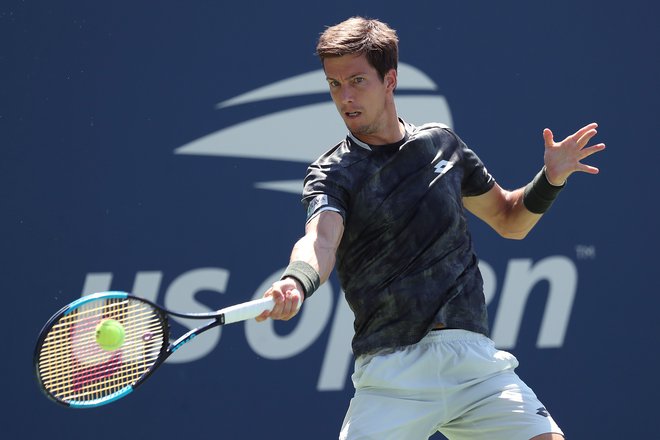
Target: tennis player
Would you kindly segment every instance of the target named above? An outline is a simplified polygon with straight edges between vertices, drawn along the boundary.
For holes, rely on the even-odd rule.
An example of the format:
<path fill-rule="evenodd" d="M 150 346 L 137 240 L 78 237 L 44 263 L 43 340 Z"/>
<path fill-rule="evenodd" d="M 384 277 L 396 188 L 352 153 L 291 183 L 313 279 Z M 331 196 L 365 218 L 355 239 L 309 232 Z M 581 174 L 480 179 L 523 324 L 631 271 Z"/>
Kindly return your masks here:
<path fill-rule="evenodd" d="M 347 137 L 309 166 L 302 200 L 308 211 L 305 235 L 294 245 L 290 262 L 280 281 L 274 283 L 264 295 L 275 297 L 276 307 L 257 319 L 289 319 L 295 315 L 297 302 L 310 298 L 319 285 L 327 280 L 336 263 L 339 279 L 355 317 L 352 348 L 355 355 L 354 394 L 341 429 L 340 439 L 426 439 L 438 431 L 451 440 L 483 439 L 494 440 L 561 439 L 564 435 L 536 394 L 513 372 L 519 363 L 513 355 L 496 349 L 488 336 L 487 314 L 481 278 L 466 219 L 466 208 L 505 238 L 522 239 L 533 228 L 575 171 L 597 174 L 599 170 L 580 161 L 606 147 L 602 144 L 587 146 L 596 134 L 597 124 L 590 124 L 558 143 L 549 129 L 542 131 L 545 147 L 543 168 L 526 186 L 510 192 L 500 187 L 474 152 L 450 128 L 434 122 L 415 127 L 397 114 L 394 96 L 397 80 L 398 40 L 395 30 L 377 20 L 354 17 L 323 31 L 316 51 L 322 62 L 332 98 L 349 132 Z"/>

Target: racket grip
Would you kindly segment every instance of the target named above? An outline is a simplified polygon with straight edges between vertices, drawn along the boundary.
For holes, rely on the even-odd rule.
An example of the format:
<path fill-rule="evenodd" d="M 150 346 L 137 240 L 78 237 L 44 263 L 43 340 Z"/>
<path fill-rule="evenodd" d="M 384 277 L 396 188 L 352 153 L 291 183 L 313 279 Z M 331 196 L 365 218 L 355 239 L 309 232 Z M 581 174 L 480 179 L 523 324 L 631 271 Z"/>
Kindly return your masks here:
<path fill-rule="evenodd" d="M 227 324 L 255 318 L 265 311 L 273 308 L 275 303 L 272 297 L 267 297 L 231 306 L 221 310 L 224 315 L 224 323 Z"/>
<path fill-rule="evenodd" d="M 272 297 L 265 297 L 259 299 L 239 304 L 220 310 L 220 312 L 224 314 L 224 323 L 226 324 L 243 321 L 255 318 L 265 311 L 273 309 L 275 302 Z M 302 301 L 299 300 L 297 307 L 297 311 L 301 308 Z"/>

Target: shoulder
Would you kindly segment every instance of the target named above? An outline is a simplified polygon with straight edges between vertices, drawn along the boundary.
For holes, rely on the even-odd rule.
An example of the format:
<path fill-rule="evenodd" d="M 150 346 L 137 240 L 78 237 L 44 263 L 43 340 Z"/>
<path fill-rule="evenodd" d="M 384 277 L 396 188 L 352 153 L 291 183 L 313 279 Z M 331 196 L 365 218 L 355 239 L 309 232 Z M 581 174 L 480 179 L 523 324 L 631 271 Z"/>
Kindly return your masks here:
<path fill-rule="evenodd" d="M 339 200 L 346 200 L 347 195 L 361 174 L 361 167 L 352 166 L 359 163 L 367 163 L 364 159 L 368 158 L 371 153 L 370 149 L 365 149 L 353 142 L 350 137 L 347 137 L 322 155 L 308 167 L 304 182 L 303 199 L 321 194 L 325 194 Z"/>
<path fill-rule="evenodd" d="M 451 128 L 447 125 L 442 123 L 434 122 L 430 122 L 424 124 L 417 127 L 413 125 L 414 129 L 416 129 L 420 131 L 451 131 Z"/>
<path fill-rule="evenodd" d="M 346 168 L 367 158 L 370 154 L 370 150 L 354 142 L 350 137 L 347 137 L 328 150 L 310 165 L 310 169 L 319 168 L 327 170 L 335 168 Z"/>
<path fill-rule="evenodd" d="M 444 155 L 456 153 L 461 154 L 461 150 L 465 149 L 465 145 L 451 128 L 445 124 L 432 122 L 417 126 L 413 126 L 407 123 L 407 128 L 410 141 L 413 145 L 420 146 L 430 151 L 443 152 Z"/>
<path fill-rule="evenodd" d="M 445 124 L 439 123 L 428 123 L 419 127 L 419 133 L 434 137 L 446 143 L 454 143 L 461 144 L 461 139 L 452 128 Z"/>
<path fill-rule="evenodd" d="M 406 122 L 406 129 L 413 140 L 414 139 L 421 139 L 425 138 L 434 140 L 436 142 L 448 143 L 460 141 L 458 137 L 452 129 L 446 124 L 435 122 L 431 122 L 416 126 Z"/>

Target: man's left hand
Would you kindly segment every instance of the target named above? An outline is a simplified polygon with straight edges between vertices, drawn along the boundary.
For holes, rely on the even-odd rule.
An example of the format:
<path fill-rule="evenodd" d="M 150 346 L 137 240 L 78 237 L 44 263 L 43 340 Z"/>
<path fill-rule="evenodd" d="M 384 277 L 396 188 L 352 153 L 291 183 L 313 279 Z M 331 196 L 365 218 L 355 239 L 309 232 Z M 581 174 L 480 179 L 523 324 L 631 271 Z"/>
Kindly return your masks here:
<path fill-rule="evenodd" d="M 543 134 L 545 145 L 544 161 L 546 170 L 546 177 L 552 185 L 560 186 L 564 184 L 568 177 L 573 173 L 577 171 L 592 174 L 597 174 L 600 170 L 595 167 L 581 163 L 582 160 L 604 149 L 606 144 L 601 143 L 587 147 L 587 145 L 596 134 L 598 125 L 595 122 L 585 126 L 573 134 L 567 137 L 561 142 L 556 143 L 552 132 L 549 128 L 544 129 Z"/>

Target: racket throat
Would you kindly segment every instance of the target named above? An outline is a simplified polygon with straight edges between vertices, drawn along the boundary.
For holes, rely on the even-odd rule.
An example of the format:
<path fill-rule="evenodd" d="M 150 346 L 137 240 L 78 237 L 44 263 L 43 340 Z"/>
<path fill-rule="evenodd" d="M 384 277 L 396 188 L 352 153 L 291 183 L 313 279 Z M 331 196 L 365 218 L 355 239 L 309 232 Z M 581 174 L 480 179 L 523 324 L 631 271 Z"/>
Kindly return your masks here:
<path fill-rule="evenodd" d="M 224 316 L 220 315 L 212 321 L 201 327 L 196 328 L 189 331 L 174 341 L 170 343 L 170 344 L 167 350 L 167 357 L 175 352 L 184 345 L 192 340 L 201 333 L 211 328 L 224 324 Z"/>

